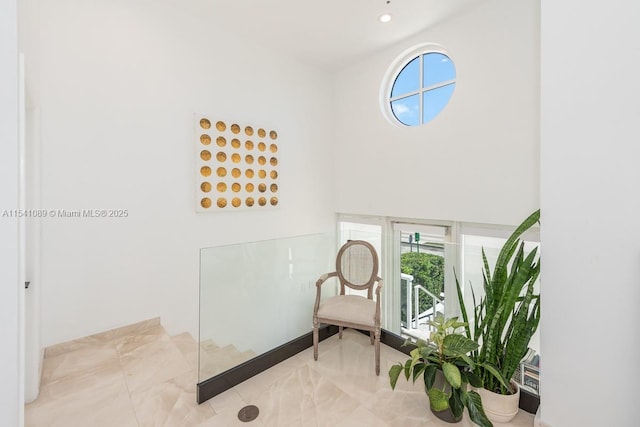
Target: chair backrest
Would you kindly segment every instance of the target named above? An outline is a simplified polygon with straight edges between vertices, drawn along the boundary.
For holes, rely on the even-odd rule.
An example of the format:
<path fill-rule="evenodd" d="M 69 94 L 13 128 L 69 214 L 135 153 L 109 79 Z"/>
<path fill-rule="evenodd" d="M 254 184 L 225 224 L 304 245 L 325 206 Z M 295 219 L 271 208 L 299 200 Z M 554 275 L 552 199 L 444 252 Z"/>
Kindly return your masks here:
<path fill-rule="evenodd" d="M 373 290 L 373 286 L 377 278 L 379 264 L 377 254 L 374 247 L 369 242 L 358 240 L 350 240 L 340 248 L 336 260 L 336 270 L 340 283 L 340 294 L 345 295 L 345 286 L 353 289 L 360 290 L 368 289 L 367 297 L 372 300 Z"/>

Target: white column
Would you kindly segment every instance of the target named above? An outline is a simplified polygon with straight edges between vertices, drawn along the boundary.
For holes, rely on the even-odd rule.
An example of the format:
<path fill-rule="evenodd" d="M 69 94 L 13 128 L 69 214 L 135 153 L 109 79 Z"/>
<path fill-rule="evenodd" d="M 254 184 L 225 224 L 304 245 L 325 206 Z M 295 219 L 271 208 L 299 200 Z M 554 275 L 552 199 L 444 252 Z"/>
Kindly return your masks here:
<path fill-rule="evenodd" d="M 5 210 L 13 210 L 18 208 L 18 68 L 17 41 L 17 0 L 7 0 L 0 3 L 0 346 L 0 426 L 22 426 L 24 394 L 23 390 L 22 365 L 20 308 L 21 294 L 19 275 L 18 221 L 16 217 L 2 216 Z"/>
<path fill-rule="evenodd" d="M 638 196 L 640 151 L 640 59 L 638 43 L 640 39 L 640 3 L 626 0 L 597 1 L 591 0 L 542 0 L 541 19 L 541 243 L 542 250 L 541 285 L 542 304 L 541 325 L 541 422 L 552 427 L 638 426 L 636 390 L 640 370 L 637 356 L 640 350 L 640 200 Z"/>

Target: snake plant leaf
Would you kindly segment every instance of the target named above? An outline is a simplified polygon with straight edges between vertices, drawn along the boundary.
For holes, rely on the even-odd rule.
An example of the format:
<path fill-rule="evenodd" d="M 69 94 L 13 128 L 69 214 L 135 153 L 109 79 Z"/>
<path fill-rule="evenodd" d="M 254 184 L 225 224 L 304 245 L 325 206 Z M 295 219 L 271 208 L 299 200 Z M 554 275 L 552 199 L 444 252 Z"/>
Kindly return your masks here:
<path fill-rule="evenodd" d="M 486 416 L 486 415 L 483 409 L 480 395 L 474 391 L 469 391 L 466 395 L 465 403 L 469 413 L 470 419 L 476 424 L 482 427 L 493 427 L 493 425 Z"/>
<path fill-rule="evenodd" d="M 441 411 L 445 410 L 449 408 L 448 397 L 446 393 L 441 390 L 437 388 L 430 388 L 427 392 L 432 410 L 437 411 Z"/>
<path fill-rule="evenodd" d="M 490 363 L 483 363 L 477 365 L 492 374 L 494 378 L 497 379 L 500 384 L 504 387 L 508 389 L 509 389 L 509 381 L 505 378 L 497 367 Z"/>
<path fill-rule="evenodd" d="M 394 390 L 397 383 L 398 378 L 400 374 L 404 369 L 404 367 L 402 364 L 398 363 L 398 364 L 392 366 L 389 371 L 390 383 L 392 390 Z"/>
<path fill-rule="evenodd" d="M 451 387 L 457 389 L 461 387 L 462 381 L 461 374 L 459 368 L 453 364 L 445 361 L 442 365 L 442 371 L 447 381 L 451 386 Z"/>
<path fill-rule="evenodd" d="M 453 414 L 456 419 L 460 418 L 462 415 L 464 410 L 464 406 L 461 399 L 461 393 L 459 389 L 453 389 L 450 397 L 449 398 L 449 406 Z"/>
<path fill-rule="evenodd" d="M 425 369 L 423 377 L 425 385 L 425 389 L 428 390 L 432 388 L 434 384 L 436 375 L 438 368 L 438 366 L 434 364 L 428 364 Z"/>

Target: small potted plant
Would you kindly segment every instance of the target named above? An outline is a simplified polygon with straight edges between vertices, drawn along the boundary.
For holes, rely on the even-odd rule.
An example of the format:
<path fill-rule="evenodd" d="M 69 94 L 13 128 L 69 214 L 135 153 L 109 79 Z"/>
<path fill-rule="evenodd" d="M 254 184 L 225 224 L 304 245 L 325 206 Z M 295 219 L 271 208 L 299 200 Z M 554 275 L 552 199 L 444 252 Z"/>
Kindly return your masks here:
<path fill-rule="evenodd" d="M 480 395 L 475 391 L 469 390 L 468 384 L 478 387 L 480 383 L 479 378 L 472 372 L 477 366 L 468 353 L 478 349 L 478 344 L 456 330 L 468 325 L 463 322 L 459 322 L 457 317 L 446 319 L 440 314 L 434 320 L 429 322 L 434 329 L 430 336 L 430 343 L 420 340 L 416 341 L 416 348 L 409 353 L 411 357 L 404 364 L 399 363 L 390 367 L 389 374 L 391 386 L 394 390 L 398 379 L 402 372 L 407 380 L 412 379 L 414 383 L 422 375 L 432 412 L 440 419 L 450 422 L 456 422 L 461 421 L 465 406 L 468 411 L 470 419 L 476 424 L 483 427 L 492 427 L 492 423 L 487 418 L 484 412 Z M 407 340 L 406 345 L 411 342 Z"/>

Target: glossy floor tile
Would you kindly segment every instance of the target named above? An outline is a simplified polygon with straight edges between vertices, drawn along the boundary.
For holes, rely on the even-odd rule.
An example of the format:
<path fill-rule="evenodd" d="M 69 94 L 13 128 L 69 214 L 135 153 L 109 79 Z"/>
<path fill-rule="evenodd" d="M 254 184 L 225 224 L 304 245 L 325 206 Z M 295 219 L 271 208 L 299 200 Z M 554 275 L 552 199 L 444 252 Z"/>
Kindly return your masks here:
<path fill-rule="evenodd" d="M 375 376 L 373 350 L 366 335 L 346 329 L 342 341 L 336 335 L 320 343 L 319 360 L 314 362 L 312 348 L 308 349 L 200 405 L 196 404 L 198 345 L 188 333 L 169 337 L 157 321 L 149 321 L 136 327 L 129 327 L 59 345 L 46 353 L 40 395 L 36 401 L 25 406 L 26 427 L 70 426 L 109 427 L 183 426 L 216 427 L 240 426 L 279 427 L 336 426 L 341 427 L 364 426 L 373 427 L 452 426 L 435 418 L 429 410 L 427 397 L 421 388 L 401 379 L 394 391 L 389 387 L 387 373 L 390 366 L 406 359 L 406 355 L 381 344 L 381 376 Z M 235 356 L 232 350 L 208 341 L 201 350 L 201 360 L 211 372 L 229 363 Z M 246 405 L 256 405 L 260 412 L 256 420 L 246 423 L 238 420 L 238 411 Z M 533 415 L 521 411 L 511 423 L 494 426 L 533 427 Z M 458 427 L 472 427 L 472 423 L 465 417 Z"/>

